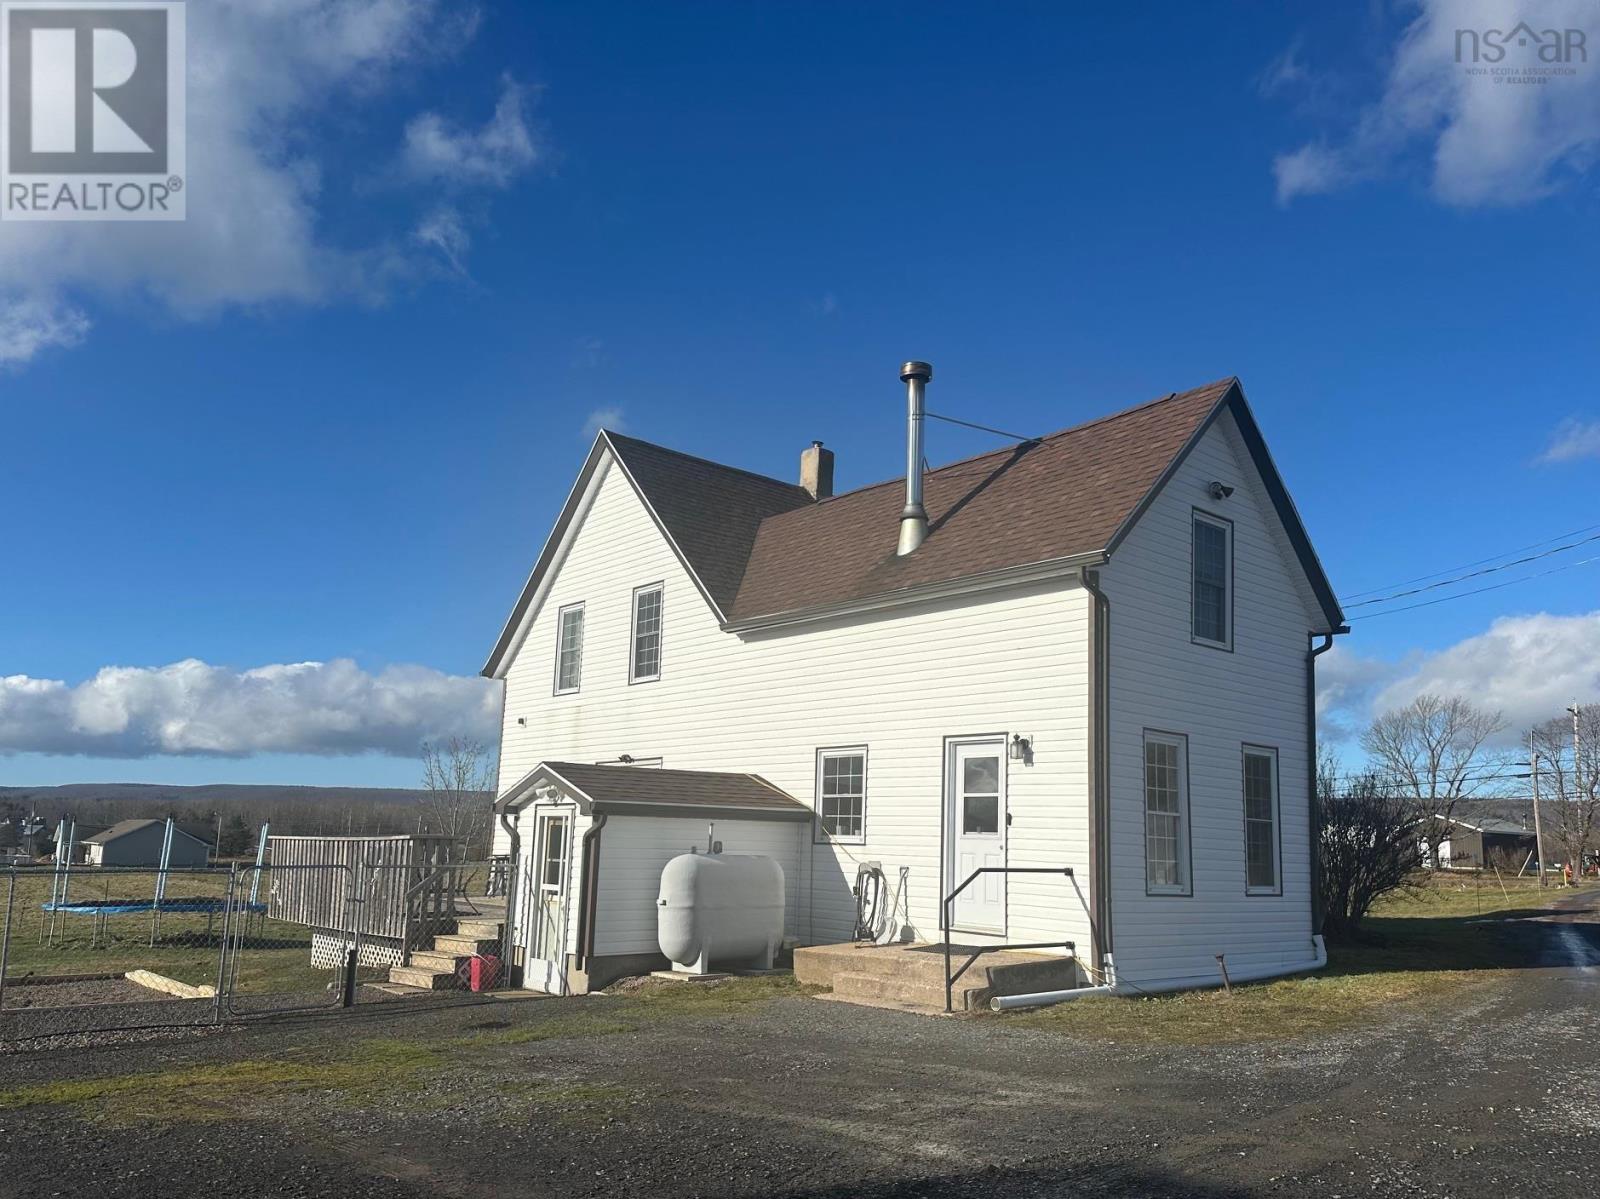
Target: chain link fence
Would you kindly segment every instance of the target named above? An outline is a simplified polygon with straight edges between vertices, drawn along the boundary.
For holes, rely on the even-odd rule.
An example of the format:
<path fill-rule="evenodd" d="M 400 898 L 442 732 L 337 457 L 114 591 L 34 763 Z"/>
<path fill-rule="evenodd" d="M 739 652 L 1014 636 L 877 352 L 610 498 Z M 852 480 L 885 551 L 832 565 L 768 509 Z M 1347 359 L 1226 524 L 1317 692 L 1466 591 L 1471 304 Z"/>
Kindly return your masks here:
<path fill-rule="evenodd" d="M 507 892 L 525 895 L 526 887 L 514 887 L 510 862 L 499 859 L 475 862 L 286 864 L 188 869 L 10 867 L 0 875 L 0 1043 L 79 1033 L 218 1023 L 230 1018 L 317 1010 L 404 998 L 471 996 L 522 985 L 520 953 L 507 954 Z"/>

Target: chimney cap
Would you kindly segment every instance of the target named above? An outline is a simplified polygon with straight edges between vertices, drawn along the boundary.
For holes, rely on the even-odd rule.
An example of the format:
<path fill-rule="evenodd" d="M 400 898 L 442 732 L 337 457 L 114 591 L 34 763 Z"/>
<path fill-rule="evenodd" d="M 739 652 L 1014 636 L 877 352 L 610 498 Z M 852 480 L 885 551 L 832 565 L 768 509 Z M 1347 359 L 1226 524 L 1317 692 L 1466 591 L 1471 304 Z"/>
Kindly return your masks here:
<path fill-rule="evenodd" d="M 933 367 L 927 362 L 913 360 L 905 362 L 902 366 L 900 372 L 900 378 L 903 382 L 914 378 L 919 378 L 924 382 L 932 381 Z"/>

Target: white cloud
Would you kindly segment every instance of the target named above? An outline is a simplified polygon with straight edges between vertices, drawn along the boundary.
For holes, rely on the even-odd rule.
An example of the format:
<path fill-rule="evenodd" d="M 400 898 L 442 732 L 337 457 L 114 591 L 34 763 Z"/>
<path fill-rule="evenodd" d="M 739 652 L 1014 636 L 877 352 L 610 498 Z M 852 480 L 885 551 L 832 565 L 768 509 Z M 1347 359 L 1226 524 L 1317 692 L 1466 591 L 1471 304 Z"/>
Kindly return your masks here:
<path fill-rule="evenodd" d="M 1593 0 L 1543 0 L 1530 20 L 1539 31 L 1576 29 L 1587 35 L 1587 58 L 1573 57 L 1574 72 L 1536 85 L 1467 74 L 1472 62 L 1457 62 L 1457 31 L 1511 30 L 1523 16 L 1521 8 L 1504 0 L 1415 0 L 1416 16 L 1400 35 L 1379 99 L 1359 111 L 1350 126 L 1278 157 L 1273 166 L 1280 203 L 1408 168 L 1421 154 L 1427 157 L 1434 196 L 1456 206 L 1516 205 L 1545 196 L 1592 165 L 1600 146 L 1600 29 Z M 1541 67 L 1537 44 L 1527 48 L 1511 42 L 1501 63 L 1478 66 Z M 1291 58 L 1287 76 L 1283 59 L 1267 75 L 1279 88 L 1295 80 L 1299 64 Z"/>
<path fill-rule="evenodd" d="M 432 211 L 418 226 L 412 235 L 418 243 L 436 250 L 457 274 L 466 274 L 465 256 L 470 248 L 471 240 L 459 211 L 448 205 Z"/>
<path fill-rule="evenodd" d="M 80 310 L 71 305 L 50 297 L 34 296 L 8 302 L 0 301 L 0 368 L 25 364 L 42 351 L 54 347 L 71 347 L 80 343 L 90 329 L 90 321 Z"/>
<path fill-rule="evenodd" d="M 501 92 L 493 117 L 479 129 L 466 129 L 431 111 L 414 118 L 406 128 L 403 167 L 412 178 L 454 186 L 481 185 L 503 187 L 535 162 L 536 151 L 525 113 L 525 90 L 508 77 L 502 80 Z"/>
<path fill-rule="evenodd" d="M 121 758 L 173 755 L 242 757 L 263 753 L 342 755 L 371 752 L 400 756 L 414 756 L 422 743 L 457 734 L 492 741 L 499 718 L 498 690 L 486 679 L 448 675 L 420 666 L 394 666 L 372 675 L 348 660 L 272 665 L 239 671 L 191 659 L 162 667 L 107 667 L 79 685 L 24 676 L 0 677 L 0 754 L 35 753 Z"/>
<path fill-rule="evenodd" d="M 1539 614 L 1498 618 L 1486 631 L 1440 651 L 1413 654 L 1395 663 L 1357 656 L 1341 645 L 1318 661 L 1319 728 L 1332 740 L 1348 740 L 1377 713 L 1400 706 L 1423 693 L 1465 698 L 1486 709 L 1503 713 L 1507 727 L 1502 739 L 1511 742 L 1532 725 L 1559 715 L 1574 700 L 1600 702 L 1600 611 L 1570 616 Z"/>
<path fill-rule="evenodd" d="M 1559 424 L 1552 436 L 1550 443 L 1538 460 L 1544 463 L 1561 463 L 1587 458 L 1600 458 L 1600 421 L 1583 421 L 1576 418 L 1570 418 Z"/>
<path fill-rule="evenodd" d="M 603 429 L 619 433 L 625 432 L 627 426 L 624 411 L 619 407 L 606 407 L 591 411 L 583 426 L 582 436 L 585 441 L 593 440 Z"/>
<path fill-rule="evenodd" d="M 0 226 L 0 313 L 28 312 L 53 303 L 63 322 L 0 318 L 0 330 L 16 325 L 23 332 L 0 335 L 0 351 L 19 363 L 48 344 L 65 345 L 83 337 L 89 327 L 79 308 L 90 298 L 130 308 L 150 304 L 181 319 L 203 319 L 228 309 L 378 300 L 439 273 L 440 242 L 406 234 L 406 218 L 360 245 L 330 238 L 323 219 L 329 175 L 355 184 L 357 171 L 384 169 L 332 158 L 317 134 L 329 116 L 342 117 L 385 98 L 420 70 L 454 57 L 476 29 L 476 9 L 444 0 L 207 0 L 188 9 L 188 220 L 180 223 L 5 223 Z"/>

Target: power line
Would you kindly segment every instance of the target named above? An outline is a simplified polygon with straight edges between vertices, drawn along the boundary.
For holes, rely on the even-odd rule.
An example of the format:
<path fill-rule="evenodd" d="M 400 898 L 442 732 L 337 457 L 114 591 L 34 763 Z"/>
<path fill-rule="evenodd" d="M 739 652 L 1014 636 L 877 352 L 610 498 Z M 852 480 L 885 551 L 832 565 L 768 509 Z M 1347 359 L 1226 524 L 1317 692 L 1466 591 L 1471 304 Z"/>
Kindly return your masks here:
<path fill-rule="evenodd" d="M 931 412 L 924 412 L 925 417 L 955 425 L 1004 437 L 1020 442 L 1029 444 L 1039 442 L 1043 438 L 1020 435 L 980 424 Z"/>
<path fill-rule="evenodd" d="M 1349 608 L 1357 608 L 1423 593 L 1532 562 L 1600 540 L 1600 532 L 1589 537 L 1508 562 L 1411 589 L 1354 603 L 1348 604 Z"/>
<path fill-rule="evenodd" d="M 1415 604 L 1368 613 L 1353 619 L 1366 620 L 1413 610 L 1500 589 L 1536 579 L 1567 570 L 1600 562 L 1600 557 L 1592 557 L 1519 578 Z"/>
<path fill-rule="evenodd" d="M 1437 578 L 1441 575 L 1460 570 L 1468 570 L 1474 567 L 1497 561 L 1510 555 L 1538 548 L 1560 540 L 1600 530 L 1600 525 L 1592 525 L 1499 553 L 1474 561 L 1445 568 L 1424 575 L 1369 589 L 1341 597 L 1341 602 L 1348 603 L 1393 587 L 1403 587 Z"/>

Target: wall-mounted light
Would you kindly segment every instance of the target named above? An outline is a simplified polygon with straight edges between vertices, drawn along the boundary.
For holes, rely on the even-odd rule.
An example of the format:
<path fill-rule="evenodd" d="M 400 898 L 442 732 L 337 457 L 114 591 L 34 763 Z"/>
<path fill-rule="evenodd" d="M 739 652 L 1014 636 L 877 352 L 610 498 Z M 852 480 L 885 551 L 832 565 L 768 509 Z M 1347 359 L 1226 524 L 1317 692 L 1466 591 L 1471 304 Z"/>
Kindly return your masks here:
<path fill-rule="evenodd" d="M 1028 760 L 1032 752 L 1032 739 L 1018 734 L 1013 734 L 1009 747 L 1008 755 L 1011 761 L 1024 762 Z"/>
<path fill-rule="evenodd" d="M 516 723 L 520 726 L 525 727 L 527 722 L 526 717 L 517 717 Z"/>
<path fill-rule="evenodd" d="M 1213 500 L 1219 501 L 1227 499 L 1234 493 L 1235 488 L 1218 481 L 1211 481 L 1207 487 L 1207 492 Z"/>

